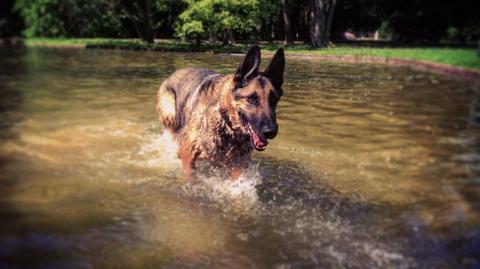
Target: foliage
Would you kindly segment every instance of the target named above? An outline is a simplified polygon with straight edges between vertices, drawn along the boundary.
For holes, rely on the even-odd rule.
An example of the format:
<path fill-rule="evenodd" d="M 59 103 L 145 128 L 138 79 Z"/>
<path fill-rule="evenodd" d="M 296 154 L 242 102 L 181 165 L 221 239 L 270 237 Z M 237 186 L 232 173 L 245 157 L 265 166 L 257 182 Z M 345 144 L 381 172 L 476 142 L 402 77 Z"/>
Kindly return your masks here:
<path fill-rule="evenodd" d="M 453 26 L 451 26 L 447 28 L 446 33 L 446 40 L 450 41 L 459 39 L 460 33 L 459 29 Z"/>
<path fill-rule="evenodd" d="M 24 18 L 27 26 L 24 32 L 27 37 L 37 36 L 56 37 L 66 36 L 66 29 L 64 24 L 60 17 L 64 11 L 65 6 L 62 1 L 48 0 L 20 0 L 16 2 L 16 7 Z M 63 5 L 60 6 L 60 1 Z"/>
<path fill-rule="evenodd" d="M 80 37 L 89 36 L 120 36 L 122 31 L 119 19 L 110 8 L 107 2 L 103 0 L 17 0 L 15 8 L 25 20 L 26 28 L 24 31 L 25 36 L 30 37 L 38 36 L 49 37 L 65 37 L 76 36 Z"/>
<path fill-rule="evenodd" d="M 260 22 L 259 0 L 245 0 L 241 1 L 231 0 L 185 0 L 187 4 L 187 8 L 180 15 L 176 27 L 176 32 L 179 37 L 183 39 L 194 38 L 196 39 L 222 35 L 228 35 L 228 31 L 233 31 L 241 33 L 251 33 Z"/>
<path fill-rule="evenodd" d="M 404 42 L 425 42 L 434 43 L 444 39 L 449 39 L 449 33 L 448 29 L 453 27 L 458 30 L 454 39 L 459 39 L 463 42 L 474 41 L 479 39 L 480 35 L 479 31 L 475 31 L 471 26 L 480 26 L 480 16 L 478 16 L 478 0 L 465 0 L 460 3 L 452 1 L 420 0 L 406 0 L 404 1 L 395 1 L 387 3 L 383 3 L 381 7 L 381 13 L 387 17 L 392 28 L 396 40 Z"/>
<path fill-rule="evenodd" d="M 104 0 L 106 1 L 110 1 L 118 14 L 119 17 L 130 23 L 138 36 L 149 43 L 153 43 L 158 29 L 168 20 L 168 16 L 176 8 L 179 1 L 173 0 L 138 0 L 134 1 L 128 0 Z"/>
<path fill-rule="evenodd" d="M 21 31 L 29 37 L 138 37 L 150 42 L 159 37 L 166 38 L 179 37 L 183 39 L 206 40 L 215 41 L 220 39 L 231 45 L 235 38 L 251 40 L 280 40 L 284 38 L 284 21 L 282 11 L 282 0 L 98 0 L 1 0 L 0 5 L 0 36 L 8 36 L 19 35 Z M 345 31 L 352 31 L 358 36 L 370 35 L 377 29 L 383 37 L 391 37 L 395 42 L 420 43 L 454 42 L 460 44 L 476 44 L 480 38 L 480 16 L 478 16 L 477 0 L 464 0 L 460 3 L 450 1 L 420 0 L 390 1 L 384 0 L 337 0 L 331 31 L 326 31 L 334 40 L 340 38 Z M 312 3 L 331 4 L 333 0 L 284 0 L 288 5 L 292 33 L 295 40 L 309 42 L 312 38 L 312 30 L 325 24 L 325 16 L 319 19 L 319 25 L 312 25 Z"/>
<path fill-rule="evenodd" d="M 383 21 L 378 29 L 378 33 L 379 31 L 380 38 L 387 40 L 391 40 L 393 35 L 393 31 L 388 21 Z"/>

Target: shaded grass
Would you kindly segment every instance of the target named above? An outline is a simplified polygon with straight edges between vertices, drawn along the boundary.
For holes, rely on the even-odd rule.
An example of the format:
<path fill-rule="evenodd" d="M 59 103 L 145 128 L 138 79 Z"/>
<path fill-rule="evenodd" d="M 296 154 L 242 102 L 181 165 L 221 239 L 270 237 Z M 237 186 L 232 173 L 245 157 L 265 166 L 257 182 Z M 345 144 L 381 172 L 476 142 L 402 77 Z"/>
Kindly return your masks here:
<path fill-rule="evenodd" d="M 382 47 L 342 45 L 320 49 L 312 49 L 307 45 L 296 45 L 285 49 L 287 54 L 318 55 L 329 55 L 340 56 L 344 55 L 361 56 L 369 56 L 387 58 L 395 58 L 412 60 L 427 61 L 455 66 L 480 70 L 480 58 L 476 49 L 472 48 L 428 47 L 390 47 L 386 46 Z M 32 38 L 24 40 L 27 46 L 84 46 L 88 48 L 102 48 L 163 51 L 198 52 L 227 53 L 244 53 L 249 46 L 248 44 L 238 44 L 234 46 L 224 46 L 220 44 L 204 44 L 197 46 L 190 43 L 176 40 L 159 40 L 154 44 L 148 44 L 139 40 L 133 39 L 82 38 L 78 39 L 46 38 Z M 275 51 L 280 45 L 270 44 L 262 44 L 263 49 L 269 51 Z"/>

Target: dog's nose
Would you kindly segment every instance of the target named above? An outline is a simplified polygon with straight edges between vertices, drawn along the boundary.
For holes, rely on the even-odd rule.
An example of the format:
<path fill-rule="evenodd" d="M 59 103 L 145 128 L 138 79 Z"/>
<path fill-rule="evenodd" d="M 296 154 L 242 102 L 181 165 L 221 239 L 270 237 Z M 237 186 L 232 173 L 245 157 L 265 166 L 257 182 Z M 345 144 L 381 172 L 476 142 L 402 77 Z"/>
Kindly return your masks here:
<path fill-rule="evenodd" d="M 278 126 L 275 124 L 271 125 L 264 125 L 262 129 L 262 133 L 265 138 L 269 139 L 273 139 L 277 134 L 278 130 Z"/>

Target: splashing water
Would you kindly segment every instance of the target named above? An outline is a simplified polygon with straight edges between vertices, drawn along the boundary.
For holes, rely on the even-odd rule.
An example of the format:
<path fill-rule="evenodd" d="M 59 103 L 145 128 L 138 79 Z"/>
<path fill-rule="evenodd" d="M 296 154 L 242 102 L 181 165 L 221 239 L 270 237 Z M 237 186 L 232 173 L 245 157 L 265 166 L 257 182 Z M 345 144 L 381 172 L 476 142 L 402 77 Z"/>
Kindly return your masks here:
<path fill-rule="evenodd" d="M 184 186 L 184 191 L 190 195 L 202 195 L 213 201 L 220 202 L 228 202 L 232 207 L 241 208 L 248 211 L 253 206 L 257 203 L 258 199 L 257 191 L 256 187 L 261 179 L 257 166 L 252 165 L 236 180 L 231 180 L 224 174 L 218 171 L 211 170 L 211 175 L 199 174 L 198 178 Z"/>
<path fill-rule="evenodd" d="M 204 169 L 200 169 L 197 174 L 195 179 L 189 182 L 182 187 L 184 192 L 191 196 L 202 195 L 210 200 L 219 202 L 228 200 L 230 204 L 243 205 L 243 207 L 248 208 L 254 205 L 258 199 L 256 187 L 260 180 L 258 165 L 253 164 L 247 169 L 243 173 L 237 180 L 231 180 L 221 171 L 208 167 L 208 164 L 204 164 Z M 169 131 L 164 130 L 160 135 L 152 134 L 146 135 L 142 140 L 146 142 L 141 145 L 137 160 L 142 160 L 144 166 L 151 167 L 159 167 L 171 171 L 175 171 L 181 174 L 181 162 L 177 155 L 178 145 Z"/>
<path fill-rule="evenodd" d="M 161 167 L 171 169 L 178 169 L 181 163 L 177 155 L 178 146 L 174 139 L 172 135 L 169 131 L 164 130 L 160 135 L 151 134 L 144 138 L 143 140 L 147 141 L 147 143 L 142 145 L 138 153 L 141 159 L 145 161 L 145 165 L 149 167 Z"/>

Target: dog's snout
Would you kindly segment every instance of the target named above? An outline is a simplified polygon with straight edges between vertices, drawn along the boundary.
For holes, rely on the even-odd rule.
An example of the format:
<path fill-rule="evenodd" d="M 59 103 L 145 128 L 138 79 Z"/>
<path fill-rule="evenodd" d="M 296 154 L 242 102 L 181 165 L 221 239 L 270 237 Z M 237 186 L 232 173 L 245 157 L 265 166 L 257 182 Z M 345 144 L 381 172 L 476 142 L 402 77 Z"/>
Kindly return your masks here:
<path fill-rule="evenodd" d="M 262 129 L 262 133 L 264 137 L 268 139 L 272 139 L 276 136 L 278 131 L 278 127 L 277 124 L 265 124 Z"/>

